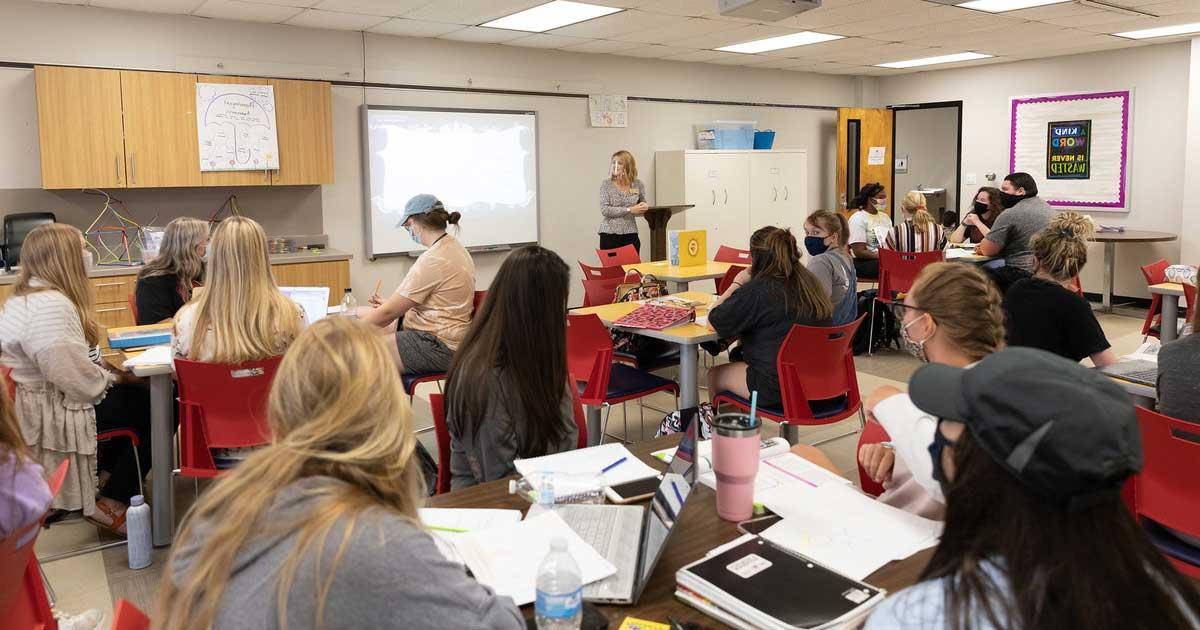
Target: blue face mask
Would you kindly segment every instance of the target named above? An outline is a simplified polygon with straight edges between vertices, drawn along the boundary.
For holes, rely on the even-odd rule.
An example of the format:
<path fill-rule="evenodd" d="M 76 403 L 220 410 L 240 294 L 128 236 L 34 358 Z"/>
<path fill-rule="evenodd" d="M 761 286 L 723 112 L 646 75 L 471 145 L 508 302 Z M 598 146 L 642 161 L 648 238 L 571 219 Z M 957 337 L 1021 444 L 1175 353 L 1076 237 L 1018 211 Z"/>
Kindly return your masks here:
<path fill-rule="evenodd" d="M 940 420 L 938 426 L 934 432 L 933 441 L 928 448 L 932 461 L 932 475 L 935 480 L 943 484 L 948 483 L 942 463 L 944 450 L 948 446 L 954 446 L 954 442 L 945 437 L 940 429 Z"/>
<path fill-rule="evenodd" d="M 806 236 L 804 239 L 804 245 L 808 253 L 812 256 L 816 256 L 825 252 L 828 248 L 824 241 L 826 237 L 814 236 Z"/>

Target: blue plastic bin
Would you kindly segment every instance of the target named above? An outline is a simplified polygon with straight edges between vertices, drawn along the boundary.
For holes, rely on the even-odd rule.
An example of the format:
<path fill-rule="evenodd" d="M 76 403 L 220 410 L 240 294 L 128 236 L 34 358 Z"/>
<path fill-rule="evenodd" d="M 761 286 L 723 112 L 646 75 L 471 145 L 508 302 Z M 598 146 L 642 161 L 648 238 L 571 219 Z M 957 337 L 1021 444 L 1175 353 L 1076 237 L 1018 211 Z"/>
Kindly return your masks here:
<path fill-rule="evenodd" d="M 713 144 L 716 150 L 748 150 L 754 148 L 754 121 L 713 121 L 712 126 L 715 136 Z"/>
<path fill-rule="evenodd" d="M 772 130 L 765 130 L 761 131 L 755 131 L 754 134 L 753 148 L 756 150 L 768 150 L 772 149 L 775 136 L 775 132 Z"/>

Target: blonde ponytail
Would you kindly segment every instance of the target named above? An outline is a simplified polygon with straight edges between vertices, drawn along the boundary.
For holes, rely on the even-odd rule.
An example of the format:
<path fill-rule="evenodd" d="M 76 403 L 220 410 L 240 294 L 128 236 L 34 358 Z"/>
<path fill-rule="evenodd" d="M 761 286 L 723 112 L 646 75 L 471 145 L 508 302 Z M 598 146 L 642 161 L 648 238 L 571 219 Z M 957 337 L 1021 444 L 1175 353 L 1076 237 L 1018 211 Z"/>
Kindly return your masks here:
<path fill-rule="evenodd" d="M 1039 269 L 1055 280 L 1061 282 L 1069 280 L 1079 275 L 1087 261 L 1087 242 L 1094 233 L 1095 228 L 1090 218 L 1077 212 L 1062 212 L 1054 217 L 1046 228 L 1035 235 L 1031 241 L 1030 248 L 1038 263 Z"/>
<path fill-rule="evenodd" d="M 926 206 L 927 201 L 925 197 L 922 193 L 915 191 L 909 191 L 902 201 L 901 205 L 904 211 L 912 215 L 912 220 L 914 228 L 919 232 L 925 233 L 929 231 L 934 223 L 932 217 L 928 212 Z"/>

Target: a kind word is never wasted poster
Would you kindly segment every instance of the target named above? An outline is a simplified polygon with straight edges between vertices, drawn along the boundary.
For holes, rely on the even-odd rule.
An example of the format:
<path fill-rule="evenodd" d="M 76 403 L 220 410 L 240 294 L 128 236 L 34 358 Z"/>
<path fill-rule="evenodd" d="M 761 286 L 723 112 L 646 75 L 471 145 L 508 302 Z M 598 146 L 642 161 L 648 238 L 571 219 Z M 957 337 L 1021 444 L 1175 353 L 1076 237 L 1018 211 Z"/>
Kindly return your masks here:
<path fill-rule="evenodd" d="M 1049 180 L 1077 179 L 1090 179 L 1090 144 L 1091 120 L 1077 120 L 1066 122 L 1048 122 L 1046 176 Z"/>

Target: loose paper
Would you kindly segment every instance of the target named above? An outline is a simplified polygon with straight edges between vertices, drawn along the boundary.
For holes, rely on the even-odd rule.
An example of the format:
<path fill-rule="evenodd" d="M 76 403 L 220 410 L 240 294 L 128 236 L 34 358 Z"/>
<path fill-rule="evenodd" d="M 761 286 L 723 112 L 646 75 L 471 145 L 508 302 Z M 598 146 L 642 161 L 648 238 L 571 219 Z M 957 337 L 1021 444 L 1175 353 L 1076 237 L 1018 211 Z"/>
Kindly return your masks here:
<path fill-rule="evenodd" d="M 561 473 L 567 475 L 598 475 L 603 485 L 610 486 L 658 476 L 659 472 L 644 463 L 620 443 L 611 443 L 588 448 L 574 450 L 536 458 L 514 460 L 514 466 L 521 475 L 527 477 L 535 472 Z M 602 473 L 603 469 L 622 459 L 621 463 L 613 467 L 606 473 Z"/>
<path fill-rule="evenodd" d="M 885 165 L 885 155 L 886 147 L 870 147 L 868 155 L 868 165 Z"/>
<path fill-rule="evenodd" d="M 589 95 L 589 110 L 591 127 L 612 127 L 623 128 L 627 127 L 627 97 L 615 95 Z"/>

